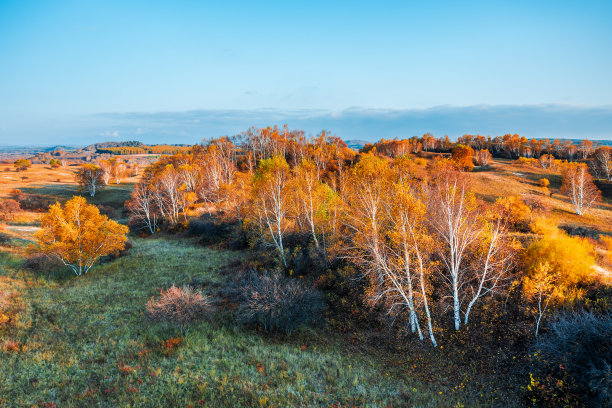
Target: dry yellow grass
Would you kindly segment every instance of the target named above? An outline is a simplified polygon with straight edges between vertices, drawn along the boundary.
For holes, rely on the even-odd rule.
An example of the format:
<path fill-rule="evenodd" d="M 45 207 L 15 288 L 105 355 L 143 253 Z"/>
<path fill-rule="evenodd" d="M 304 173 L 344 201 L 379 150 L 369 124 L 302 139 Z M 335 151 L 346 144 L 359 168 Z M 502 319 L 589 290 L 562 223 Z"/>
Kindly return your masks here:
<path fill-rule="evenodd" d="M 66 166 L 55 169 L 48 165 L 38 164 L 34 164 L 26 171 L 17 172 L 10 164 L 0 165 L 0 198 L 9 198 L 11 190 L 15 189 L 30 188 L 42 185 L 56 184 L 60 185 L 64 184 L 75 185 L 75 174 L 79 167 L 77 166 Z"/>
<path fill-rule="evenodd" d="M 0 199 L 11 198 L 11 190 L 18 189 L 28 193 L 38 194 L 55 199 L 67 198 L 78 193 L 78 187 L 75 179 L 75 175 L 80 166 L 76 164 L 62 166 L 55 169 L 48 165 L 44 164 L 34 164 L 26 171 L 17 172 L 10 164 L 0 164 Z M 41 212 L 27 211 L 23 211 L 15 215 L 15 220 L 11 220 L 11 224 L 29 224 L 36 223 L 40 217 Z M 115 191 L 119 189 L 131 189 L 132 184 L 138 181 L 140 177 L 125 177 L 120 184 L 110 183 L 106 190 L 111 191 Z M 108 194 L 104 190 L 101 195 Z"/>
<path fill-rule="evenodd" d="M 583 216 L 579 216 L 574 213 L 572 205 L 567 197 L 560 193 L 561 181 L 561 174 L 542 169 L 518 164 L 513 161 L 504 159 L 497 159 L 493 161 L 490 169 L 471 173 L 474 191 L 485 201 L 493 201 L 499 197 L 533 195 L 537 196 L 552 209 L 550 216 L 555 218 L 562 225 L 571 225 L 582 226 L 596 229 L 605 234 L 612 234 L 612 204 L 609 199 L 604 199 L 602 203 L 591 209 Z M 548 194 L 537 182 L 542 178 L 547 178 L 550 182 L 549 190 L 552 196 Z"/>

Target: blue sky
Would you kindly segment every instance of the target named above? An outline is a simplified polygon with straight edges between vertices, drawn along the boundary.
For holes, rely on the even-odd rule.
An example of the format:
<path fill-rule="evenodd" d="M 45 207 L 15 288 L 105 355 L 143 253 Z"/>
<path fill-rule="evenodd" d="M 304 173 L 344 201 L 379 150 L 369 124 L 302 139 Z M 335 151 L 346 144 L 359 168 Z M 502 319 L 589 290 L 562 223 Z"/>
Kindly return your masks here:
<path fill-rule="evenodd" d="M 0 144 L 8 144 L 16 137 L 43 144 L 63 133 L 70 140 L 103 138 L 125 123 L 126 113 L 174 113 L 179 121 L 187 111 L 230 111 L 243 118 L 246 112 L 274 109 L 279 124 L 294 120 L 296 112 L 324 113 L 316 125 L 332 130 L 348 127 L 324 118 L 352 117 L 345 113 L 375 109 L 379 112 L 427 110 L 439 106 L 460 110 L 471 106 L 514 106 L 522 113 L 527 106 L 540 113 L 542 106 L 577 107 L 575 113 L 612 106 L 612 1 L 418 1 L 303 1 L 218 2 L 196 1 L 0 1 Z M 381 138 L 421 133 L 422 124 L 402 121 L 395 133 L 382 132 Z M 599 114 L 600 127 L 587 133 L 599 138 L 612 137 L 612 117 Z M 522 128 L 538 137 L 547 123 L 546 116 L 533 116 L 531 125 Z M 196 142 L 188 138 L 219 131 L 210 120 L 181 142 Z M 483 128 L 492 132 L 521 131 L 506 120 Z M 467 132 L 467 126 L 439 126 L 442 120 L 430 126 L 442 133 Z M 141 139 L 154 138 L 135 122 L 129 128 L 141 129 Z M 253 122 L 269 120 L 263 112 Z M 579 131 L 579 121 L 567 125 Z M 115 114 L 100 118 L 99 113 Z"/>

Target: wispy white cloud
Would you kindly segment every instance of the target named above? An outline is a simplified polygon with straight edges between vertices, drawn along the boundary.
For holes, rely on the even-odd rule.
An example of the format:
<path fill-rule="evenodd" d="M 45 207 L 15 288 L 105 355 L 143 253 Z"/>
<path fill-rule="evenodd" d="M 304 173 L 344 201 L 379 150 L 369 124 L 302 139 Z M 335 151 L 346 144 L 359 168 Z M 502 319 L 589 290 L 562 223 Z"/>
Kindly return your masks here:
<path fill-rule="evenodd" d="M 465 107 L 439 106 L 426 109 L 393 110 L 354 107 L 338 111 L 315 109 L 285 110 L 273 108 L 253 110 L 198 110 L 178 112 L 152 112 L 104 113 L 82 117 L 69 121 L 59 121 L 53 126 L 42 124 L 36 129 L 19 129 L 17 133 L 28 136 L 32 143 L 56 143 L 56 137 L 61 136 L 62 143 L 85 144 L 102 141 L 106 138 L 116 140 L 138 140 L 148 143 L 196 143 L 206 138 L 237 134 L 253 126 L 284 125 L 305 130 L 307 134 L 315 134 L 325 129 L 344 139 L 360 139 L 372 141 L 382 138 L 407 137 L 431 132 L 438 136 L 449 135 L 452 139 L 467 133 L 476 133 L 493 136 L 508 133 L 518 133 L 527 137 L 612 139 L 612 106 L 583 106 L 552 104 L 548 105 L 481 105 Z"/>

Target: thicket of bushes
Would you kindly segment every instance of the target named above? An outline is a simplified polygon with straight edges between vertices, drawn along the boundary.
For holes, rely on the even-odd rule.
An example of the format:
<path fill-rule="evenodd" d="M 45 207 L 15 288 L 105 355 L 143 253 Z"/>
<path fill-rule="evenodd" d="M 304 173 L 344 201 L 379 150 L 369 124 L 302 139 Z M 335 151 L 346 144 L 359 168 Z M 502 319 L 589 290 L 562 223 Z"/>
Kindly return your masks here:
<path fill-rule="evenodd" d="M 227 291 L 230 297 L 238 303 L 237 321 L 242 324 L 259 326 L 266 333 L 280 332 L 290 335 L 297 327 L 314 325 L 318 322 L 325 307 L 324 296 L 316 290 L 310 288 L 297 279 L 283 276 L 279 273 L 273 273 L 267 272 L 259 273 L 255 270 L 249 269 L 232 278 L 231 283 Z"/>
<path fill-rule="evenodd" d="M 533 380 L 529 390 L 536 401 L 552 406 L 566 406 L 574 402 L 572 396 L 578 396 L 581 404 L 597 407 L 612 406 L 612 315 L 579 312 L 561 314 L 550 326 L 549 333 L 539 339 L 535 348 L 539 354 L 536 367 L 539 377 Z"/>

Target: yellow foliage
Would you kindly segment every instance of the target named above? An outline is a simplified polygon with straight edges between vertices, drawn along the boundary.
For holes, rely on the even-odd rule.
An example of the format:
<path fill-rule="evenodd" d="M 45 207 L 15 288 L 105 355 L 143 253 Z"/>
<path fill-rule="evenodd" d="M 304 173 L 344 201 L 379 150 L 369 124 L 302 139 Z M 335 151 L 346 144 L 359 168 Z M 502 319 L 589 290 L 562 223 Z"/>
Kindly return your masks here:
<path fill-rule="evenodd" d="M 534 219 L 530 226 L 531 231 L 536 234 L 543 235 L 554 234 L 561 233 L 557 227 L 557 222 L 553 219 L 545 217 L 539 217 Z"/>
<path fill-rule="evenodd" d="M 525 252 L 523 260 L 526 272 L 526 280 L 542 281 L 543 275 L 554 276 L 555 291 L 560 299 L 570 301 L 580 296 L 580 288 L 593 280 L 592 268 L 595 262 L 594 249 L 590 243 L 584 239 L 570 236 L 558 230 L 554 232 L 548 232 L 529 246 Z"/>
<path fill-rule="evenodd" d="M 612 237 L 608 236 L 601 236 L 600 239 L 607 253 L 606 255 L 608 262 L 612 264 Z"/>
<path fill-rule="evenodd" d="M 529 208 L 520 197 L 515 196 L 501 197 L 496 201 L 493 210 L 497 216 L 500 216 L 506 219 L 509 224 L 517 224 L 522 222 L 526 222 L 531 212 Z"/>
<path fill-rule="evenodd" d="M 93 205 L 89 205 L 83 197 L 75 196 L 63 206 L 59 202 L 51 206 L 48 213 L 41 217 L 41 228 L 35 235 L 36 242 L 41 252 L 57 257 L 65 264 L 70 267 L 77 276 L 87 272 L 100 257 L 124 249 L 127 238 L 128 228 L 100 214 L 98 208 Z"/>

